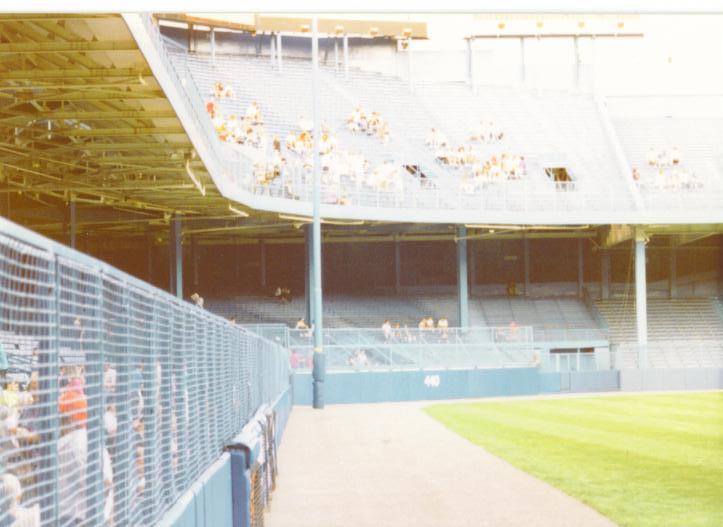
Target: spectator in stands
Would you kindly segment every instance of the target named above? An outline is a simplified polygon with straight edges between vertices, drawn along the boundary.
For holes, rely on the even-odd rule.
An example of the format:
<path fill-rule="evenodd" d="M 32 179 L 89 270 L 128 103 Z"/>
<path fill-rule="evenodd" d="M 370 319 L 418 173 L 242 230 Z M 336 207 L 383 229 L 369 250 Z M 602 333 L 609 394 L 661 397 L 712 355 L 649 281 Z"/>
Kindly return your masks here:
<path fill-rule="evenodd" d="M 58 458 L 58 480 L 60 525 L 81 525 L 85 520 L 86 509 L 85 502 L 85 486 L 87 467 L 87 435 L 85 427 L 87 419 L 87 401 L 84 395 L 75 389 L 69 388 L 61 396 L 59 402 L 59 411 L 61 415 L 61 436 L 58 442 L 57 452 Z"/>
<path fill-rule="evenodd" d="M 197 292 L 193 294 L 192 294 L 190 298 L 196 306 L 200 308 L 204 308 L 204 299 Z"/>
<path fill-rule="evenodd" d="M 8 473 L 0 475 L 0 517 L 4 521 L 3 526 L 14 527 L 39 527 L 41 523 L 39 503 L 30 507 L 25 507 L 20 505 L 23 493 L 22 487 L 19 479 L 14 474 Z"/>
<path fill-rule="evenodd" d="M 309 327 L 305 321 L 306 320 L 302 317 L 296 321 L 295 329 L 299 331 L 299 335 L 306 338 L 311 338 L 311 332 Z"/>
<path fill-rule="evenodd" d="M 437 323 L 437 327 L 440 332 L 441 337 L 445 342 L 448 338 L 448 333 L 449 323 L 447 318 L 443 316 L 439 319 Z"/>
<path fill-rule="evenodd" d="M 384 337 L 385 341 L 389 341 L 392 336 L 392 328 L 391 324 L 389 320 L 385 320 L 382 325 L 381 327 Z"/>
<path fill-rule="evenodd" d="M 6 378 L 9 367 L 7 356 L 2 342 L 0 342 L 0 387 L 4 388 L 6 384 Z"/>

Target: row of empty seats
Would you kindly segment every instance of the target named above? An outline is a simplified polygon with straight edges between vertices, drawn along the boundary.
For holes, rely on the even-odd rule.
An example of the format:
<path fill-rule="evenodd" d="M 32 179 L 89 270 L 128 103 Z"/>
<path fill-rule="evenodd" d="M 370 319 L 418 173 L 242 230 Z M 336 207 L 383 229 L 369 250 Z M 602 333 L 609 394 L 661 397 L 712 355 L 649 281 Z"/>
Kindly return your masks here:
<path fill-rule="evenodd" d="M 649 298 L 647 302 L 648 320 L 648 341 L 685 341 L 702 340 L 723 341 L 723 321 L 717 307 L 718 299 L 695 298 L 674 300 Z M 633 297 L 596 302 L 598 309 L 608 323 L 611 343 L 637 342 L 637 332 L 635 302 Z"/>
<path fill-rule="evenodd" d="M 323 306 L 326 328 L 379 328 L 384 320 L 389 320 L 392 325 L 399 323 L 401 327 L 415 328 L 421 318 L 431 316 L 435 321 L 442 317 L 447 317 L 450 327 L 458 326 L 458 304 L 456 294 L 420 294 L 404 296 L 383 296 L 325 295 Z M 566 297 L 536 299 L 493 297 L 478 298 L 472 297 L 469 303 L 469 322 L 471 326 L 487 327 L 485 326 L 506 327 L 512 322 L 519 326 L 532 326 L 537 330 L 602 330 L 585 304 L 578 299 Z M 293 326 L 296 320 L 305 315 L 305 302 L 302 296 L 293 297 L 290 303 L 282 303 L 270 296 L 253 295 L 228 298 L 206 298 L 206 308 L 226 318 L 236 317 L 237 322 L 245 324 L 280 323 Z"/>

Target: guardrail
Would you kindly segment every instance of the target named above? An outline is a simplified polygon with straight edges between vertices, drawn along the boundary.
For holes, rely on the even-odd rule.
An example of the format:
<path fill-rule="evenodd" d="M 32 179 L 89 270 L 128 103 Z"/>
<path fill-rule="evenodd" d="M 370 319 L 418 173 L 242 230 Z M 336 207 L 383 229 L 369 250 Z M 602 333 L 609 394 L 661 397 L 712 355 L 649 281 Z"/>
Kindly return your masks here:
<path fill-rule="evenodd" d="M 221 453 L 226 442 L 238 433 L 257 408 L 279 396 L 289 385 L 288 353 L 281 346 L 170 295 L 101 262 L 56 243 L 0 218 L 0 346 L 12 367 L 0 377 L 0 455 L 2 490 L 1 525 L 134 525 L 155 523 Z"/>

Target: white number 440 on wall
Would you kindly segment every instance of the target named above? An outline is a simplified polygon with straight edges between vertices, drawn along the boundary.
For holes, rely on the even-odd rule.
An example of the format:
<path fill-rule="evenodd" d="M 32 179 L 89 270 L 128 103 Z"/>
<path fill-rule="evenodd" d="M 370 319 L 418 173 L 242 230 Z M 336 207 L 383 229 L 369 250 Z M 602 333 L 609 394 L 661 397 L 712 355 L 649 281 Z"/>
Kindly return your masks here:
<path fill-rule="evenodd" d="M 425 386 L 434 388 L 439 387 L 440 383 L 440 379 L 439 375 L 427 375 L 424 380 L 424 382 Z"/>

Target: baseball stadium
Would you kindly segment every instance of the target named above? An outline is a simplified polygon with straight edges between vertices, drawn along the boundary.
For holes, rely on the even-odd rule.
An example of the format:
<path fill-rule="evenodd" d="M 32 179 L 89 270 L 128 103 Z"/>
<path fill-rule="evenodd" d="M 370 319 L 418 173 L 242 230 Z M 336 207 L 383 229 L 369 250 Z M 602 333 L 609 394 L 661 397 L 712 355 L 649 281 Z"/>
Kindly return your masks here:
<path fill-rule="evenodd" d="M 479 11 L 475 13 L 107 12 L 40 13 L 0 12 L 0 526 L 366 527 L 551 526 L 723 526 L 723 67 L 723 13 Z"/>

